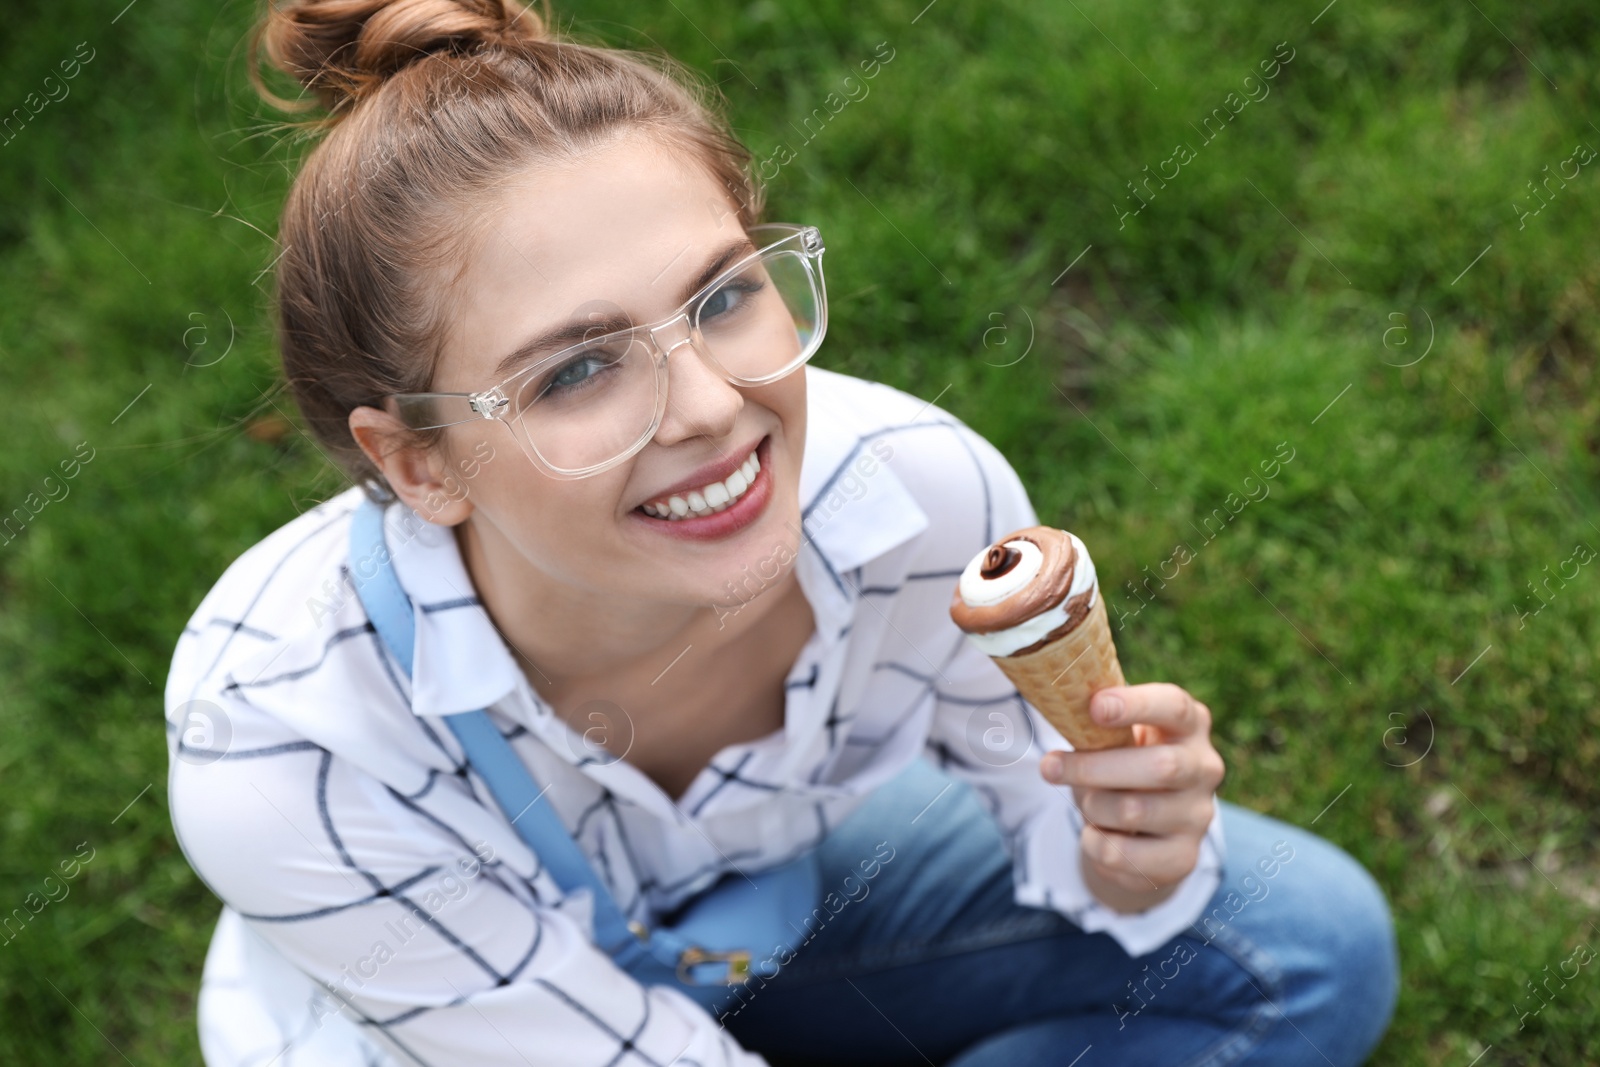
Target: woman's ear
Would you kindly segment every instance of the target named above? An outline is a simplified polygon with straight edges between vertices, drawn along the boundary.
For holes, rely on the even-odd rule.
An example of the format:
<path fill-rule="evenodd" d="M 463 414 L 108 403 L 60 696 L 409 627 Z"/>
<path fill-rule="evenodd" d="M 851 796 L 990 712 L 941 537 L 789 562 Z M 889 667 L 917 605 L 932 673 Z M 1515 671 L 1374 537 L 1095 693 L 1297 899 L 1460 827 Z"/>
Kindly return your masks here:
<path fill-rule="evenodd" d="M 412 433 L 393 415 L 376 407 L 358 406 L 349 413 L 348 422 L 352 436 L 372 463 L 380 470 L 398 497 L 428 522 L 442 526 L 456 526 L 472 513 L 473 506 L 463 489 L 462 480 L 453 473 L 447 461 L 433 451 L 416 445 Z"/>

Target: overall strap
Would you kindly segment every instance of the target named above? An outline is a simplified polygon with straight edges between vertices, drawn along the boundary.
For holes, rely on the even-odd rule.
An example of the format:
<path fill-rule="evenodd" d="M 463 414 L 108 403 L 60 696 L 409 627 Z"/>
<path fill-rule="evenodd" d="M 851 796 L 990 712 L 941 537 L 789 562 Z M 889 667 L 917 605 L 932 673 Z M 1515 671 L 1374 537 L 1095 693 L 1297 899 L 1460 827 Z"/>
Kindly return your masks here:
<path fill-rule="evenodd" d="M 482 709 L 442 717 L 458 738 L 473 768 L 486 783 L 499 806 L 565 894 L 587 888 L 594 902 L 594 926 L 597 943 L 622 967 L 646 950 L 605 888 L 516 753 Z M 414 609 L 395 572 L 384 539 L 383 510 L 367 498 L 353 516 L 349 563 L 357 593 L 380 639 L 410 677 L 412 673 L 415 636 Z"/>

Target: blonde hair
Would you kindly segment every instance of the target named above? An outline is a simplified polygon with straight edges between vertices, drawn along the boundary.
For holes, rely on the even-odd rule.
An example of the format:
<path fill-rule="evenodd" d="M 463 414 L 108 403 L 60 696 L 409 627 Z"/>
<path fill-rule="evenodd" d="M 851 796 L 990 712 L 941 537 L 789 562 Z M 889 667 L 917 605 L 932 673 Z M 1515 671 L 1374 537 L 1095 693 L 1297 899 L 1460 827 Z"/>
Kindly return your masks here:
<path fill-rule="evenodd" d="M 307 155 L 286 199 L 280 222 L 276 274 L 278 338 L 285 377 L 311 432 L 335 463 L 377 500 L 390 499 L 392 490 L 349 433 L 348 413 L 389 393 L 429 391 L 441 349 L 449 284 L 482 232 L 475 209 L 501 182 L 534 164 L 572 160 L 629 130 L 643 131 L 702 166 L 736 205 L 741 226 L 759 223 L 764 199 L 747 150 L 731 132 L 711 89 L 671 58 L 579 43 L 550 31 L 550 20 L 515 0 L 301 0 L 278 6 L 270 1 L 252 36 L 251 78 L 264 99 L 287 112 L 320 107 L 324 115 L 305 125 L 322 138 Z M 264 61 L 295 78 L 315 99 L 290 102 L 271 93 L 260 74 Z M 432 447 L 442 431 L 412 432 L 416 443 Z"/>

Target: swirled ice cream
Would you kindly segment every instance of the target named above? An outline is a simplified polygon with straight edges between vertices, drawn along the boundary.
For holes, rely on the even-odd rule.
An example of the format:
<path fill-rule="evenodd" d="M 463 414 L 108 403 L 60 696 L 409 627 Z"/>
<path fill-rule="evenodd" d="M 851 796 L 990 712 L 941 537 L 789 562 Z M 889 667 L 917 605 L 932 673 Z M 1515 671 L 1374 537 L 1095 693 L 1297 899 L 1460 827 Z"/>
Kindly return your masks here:
<path fill-rule="evenodd" d="M 1095 691 L 1126 684 L 1111 636 L 1103 600 L 1099 597 L 1095 568 L 1083 543 L 1070 532 L 1037 525 L 1008 535 L 976 555 L 964 569 L 951 597 L 951 619 L 1013 682 L 1024 699 L 1039 711 L 1075 749 L 1088 750 L 1131 745 L 1134 739 L 1130 726 L 1106 727 L 1092 720 L 1088 706 Z"/>
<path fill-rule="evenodd" d="M 1018 531 L 974 557 L 964 569 L 952 600 L 951 617 L 978 647 L 992 657 L 1026 654 L 1075 628 L 1087 616 L 1097 597 L 1096 571 L 1085 545 L 1072 533 L 1041 525 Z"/>

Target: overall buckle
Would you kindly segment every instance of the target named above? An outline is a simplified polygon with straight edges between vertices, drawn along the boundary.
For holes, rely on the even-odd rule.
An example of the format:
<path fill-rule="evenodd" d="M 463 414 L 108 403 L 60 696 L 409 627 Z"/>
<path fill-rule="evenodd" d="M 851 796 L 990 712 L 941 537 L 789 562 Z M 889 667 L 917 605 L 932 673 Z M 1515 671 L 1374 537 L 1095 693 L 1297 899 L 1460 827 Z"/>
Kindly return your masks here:
<path fill-rule="evenodd" d="M 748 981 L 750 974 L 751 953 L 747 950 L 709 951 L 696 947 L 691 947 L 680 954 L 677 969 L 677 976 L 680 981 L 690 985 L 709 984 L 697 981 L 691 973 L 692 969 L 702 964 L 725 962 L 727 966 L 725 974 L 719 979 L 723 985 L 741 985 Z"/>

